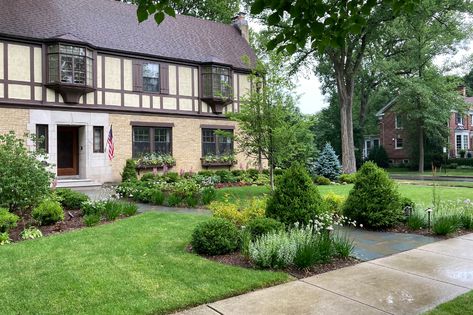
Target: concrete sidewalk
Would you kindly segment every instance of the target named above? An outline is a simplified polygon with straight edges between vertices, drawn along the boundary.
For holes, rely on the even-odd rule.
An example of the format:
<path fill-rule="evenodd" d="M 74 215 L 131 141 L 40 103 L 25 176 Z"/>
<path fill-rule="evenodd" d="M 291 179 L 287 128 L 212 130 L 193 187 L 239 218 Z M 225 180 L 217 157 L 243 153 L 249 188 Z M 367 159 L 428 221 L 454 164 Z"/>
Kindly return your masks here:
<path fill-rule="evenodd" d="M 420 314 L 473 289 L 473 233 L 457 238 L 436 242 L 408 251 L 341 269 L 238 296 L 194 308 L 181 313 L 189 315 L 244 314 L 409 314 Z"/>

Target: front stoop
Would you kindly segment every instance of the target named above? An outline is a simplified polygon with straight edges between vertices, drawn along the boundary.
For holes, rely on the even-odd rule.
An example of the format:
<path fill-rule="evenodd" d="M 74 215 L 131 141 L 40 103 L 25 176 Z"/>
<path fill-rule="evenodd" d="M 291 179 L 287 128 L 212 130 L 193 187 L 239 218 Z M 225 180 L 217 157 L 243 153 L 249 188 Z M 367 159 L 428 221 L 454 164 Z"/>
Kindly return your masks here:
<path fill-rule="evenodd" d="M 103 185 L 102 184 L 95 181 L 89 179 L 71 178 L 59 178 L 56 187 L 59 188 L 69 188 L 73 189 L 78 188 L 89 188 L 100 187 Z"/>

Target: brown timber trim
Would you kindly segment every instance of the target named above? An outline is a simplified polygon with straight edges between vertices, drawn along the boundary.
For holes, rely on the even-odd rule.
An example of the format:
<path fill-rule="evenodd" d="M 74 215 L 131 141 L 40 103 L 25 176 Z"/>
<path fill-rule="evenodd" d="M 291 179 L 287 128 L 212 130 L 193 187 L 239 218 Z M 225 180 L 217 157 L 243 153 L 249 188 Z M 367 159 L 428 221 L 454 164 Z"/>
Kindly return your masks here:
<path fill-rule="evenodd" d="M 176 125 L 173 123 L 169 123 L 151 122 L 145 122 L 135 121 L 131 121 L 130 124 L 131 126 L 135 126 L 152 127 L 161 127 L 168 128 L 172 128 Z"/>
<path fill-rule="evenodd" d="M 200 127 L 202 129 L 212 129 L 229 130 L 234 130 L 235 128 L 235 126 L 223 125 L 204 124 L 201 124 Z"/>
<path fill-rule="evenodd" d="M 191 69 L 191 76 L 192 88 L 192 92 L 191 92 L 193 99 L 195 96 L 195 88 L 194 83 L 195 85 L 194 78 L 194 70 L 196 69 L 192 68 Z M 195 112 L 195 102 L 196 101 L 192 100 L 192 111 Z"/>
<path fill-rule="evenodd" d="M 179 110 L 180 110 L 179 95 L 180 94 L 179 89 L 179 69 L 180 67 L 176 65 L 175 67 L 176 69 L 176 98 L 177 96 L 176 105 L 176 109 Z"/>
<path fill-rule="evenodd" d="M 102 105 L 105 105 L 105 58 L 102 54 L 101 57 L 101 64 L 102 72 L 101 76 L 102 86 Z"/>
<path fill-rule="evenodd" d="M 121 98 L 121 106 L 125 106 L 125 102 L 124 97 L 125 97 L 124 88 L 124 59 L 122 58 L 120 58 L 120 80 Z M 140 99 L 139 104 L 140 102 L 139 107 L 141 107 L 141 94 L 139 100 Z"/>
<path fill-rule="evenodd" d="M 47 98 L 47 89 L 45 85 L 48 81 L 49 74 L 49 70 L 47 64 L 47 45 L 43 43 L 41 47 L 42 51 L 41 55 L 42 57 L 42 102 L 46 102 Z"/>
<path fill-rule="evenodd" d="M 8 97 L 8 81 L 9 83 L 8 76 L 9 69 L 8 64 L 8 43 L 6 42 L 3 43 L 4 55 L 3 53 L 4 61 L 4 98 L 7 99 Z"/>
<path fill-rule="evenodd" d="M 34 109 L 44 109 L 66 111 L 84 111 L 89 113 L 98 112 L 113 114 L 117 113 L 135 115 L 134 114 L 155 116 L 185 117 L 199 119 L 206 119 L 229 120 L 226 116 L 222 115 L 208 114 L 207 115 L 194 113 L 189 111 L 163 110 L 129 107 L 124 108 L 120 106 L 106 105 L 93 105 L 93 106 L 78 104 L 68 104 L 62 103 L 58 104 L 54 103 L 44 103 L 35 101 L 21 100 L 6 100 L 0 99 L 0 107 L 18 108 L 27 109 L 27 108 Z"/>
<path fill-rule="evenodd" d="M 30 86 L 30 94 L 31 100 L 35 100 L 35 87 L 34 82 L 35 84 L 34 77 L 34 46 L 30 46 L 30 82 L 32 83 Z"/>

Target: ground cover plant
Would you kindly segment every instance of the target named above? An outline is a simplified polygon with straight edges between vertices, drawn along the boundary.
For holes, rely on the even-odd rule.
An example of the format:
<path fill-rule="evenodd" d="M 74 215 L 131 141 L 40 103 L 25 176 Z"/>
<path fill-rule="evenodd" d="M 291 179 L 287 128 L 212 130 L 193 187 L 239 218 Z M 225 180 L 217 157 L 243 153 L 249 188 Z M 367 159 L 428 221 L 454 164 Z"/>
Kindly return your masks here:
<path fill-rule="evenodd" d="M 186 251 L 185 247 L 190 242 L 193 229 L 198 224 L 207 220 L 209 216 L 180 214 L 146 213 L 113 223 L 11 245 L 1 246 L 0 251 L 0 296 L 3 314 L 62 314 L 66 313 L 97 314 L 105 313 L 116 314 L 163 314 L 228 297 L 289 280 L 289 276 L 285 273 L 246 269 L 217 263 Z"/>
<path fill-rule="evenodd" d="M 434 310 L 427 312 L 426 315 L 458 315 L 473 314 L 473 290 L 467 293 L 456 298 L 455 299 L 437 306 Z"/>

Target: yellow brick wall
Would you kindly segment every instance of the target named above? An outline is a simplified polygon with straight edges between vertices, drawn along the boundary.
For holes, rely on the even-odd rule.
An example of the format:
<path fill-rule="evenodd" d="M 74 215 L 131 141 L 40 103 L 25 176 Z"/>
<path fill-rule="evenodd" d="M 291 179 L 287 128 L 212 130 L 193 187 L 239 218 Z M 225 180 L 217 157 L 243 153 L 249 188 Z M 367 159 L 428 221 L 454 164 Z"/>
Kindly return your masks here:
<path fill-rule="evenodd" d="M 110 122 L 113 126 L 115 153 L 115 157 L 112 163 L 114 177 L 113 181 L 120 181 L 120 174 L 127 159 L 132 157 L 132 130 L 131 121 L 150 122 L 174 123 L 172 139 L 173 155 L 176 160 L 176 166 L 171 170 L 178 172 L 182 169 L 188 172 L 191 168 L 194 172 L 202 169 L 201 162 L 201 124 L 224 125 L 235 126 L 235 122 L 224 120 L 171 117 L 148 116 L 142 115 L 110 114 Z M 248 163 L 250 167 L 255 167 L 252 161 L 240 153 L 237 156 L 238 163 L 234 168 L 239 168 L 241 164 L 245 168 Z M 238 149 L 235 143 L 236 151 Z"/>
<path fill-rule="evenodd" d="M 0 134 L 4 134 L 10 131 L 14 131 L 18 136 L 23 136 L 27 131 L 27 125 L 29 118 L 29 109 L 5 108 L 0 108 Z"/>

